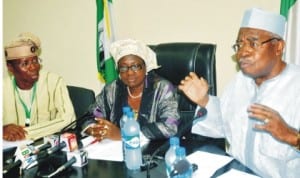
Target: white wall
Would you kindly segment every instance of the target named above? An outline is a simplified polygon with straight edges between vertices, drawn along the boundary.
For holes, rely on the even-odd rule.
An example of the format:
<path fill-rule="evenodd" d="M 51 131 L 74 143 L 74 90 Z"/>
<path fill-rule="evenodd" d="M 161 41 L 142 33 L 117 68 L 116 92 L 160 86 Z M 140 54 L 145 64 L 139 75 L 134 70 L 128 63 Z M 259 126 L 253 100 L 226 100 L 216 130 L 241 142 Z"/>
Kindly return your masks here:
<path fill-rule="evenodd" d="M 125 38 L 129 37 L 141 40 L 148 44 L 155 44 L 165 42 L 204 42 L 217 44 L 217 76 L 218 96 L 222 93 L 225 85 L 232 77 L 236 71 L 235 64 L 230 57 L 234 54 L 231 47 L 235 40 L 244 10 L 251 7 L 258 7 L 276 12 L 279 12 L 280 0 L 179 0 L 114 0 L 115 24 L 117 39 Z M 96 0 L 3 0 L 3 42 L 6 43 L 23 31 L 30 31 L 36 34 L 41 38 L 43 51 L 41 56 L 44 60 L 45 67 L 51 71 L 58 73 L 64 77 L 68 84 L 87 87 L 93 89 L 98 93 L 103 85 L 97 80 L 96 55 Z"/>

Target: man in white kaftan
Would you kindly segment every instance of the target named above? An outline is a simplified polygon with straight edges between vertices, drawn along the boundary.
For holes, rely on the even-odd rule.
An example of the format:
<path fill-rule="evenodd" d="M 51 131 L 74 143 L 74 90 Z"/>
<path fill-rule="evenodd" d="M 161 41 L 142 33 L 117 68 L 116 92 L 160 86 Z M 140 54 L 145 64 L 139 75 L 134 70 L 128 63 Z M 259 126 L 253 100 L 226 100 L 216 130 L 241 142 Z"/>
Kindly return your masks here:
<path fill-rule="evenodd" d="M 213 96 L 208 96 L 207 91 L 209 87 L 206 81 L 192 73 L 184 79 L 179 87 L 191 100 L 198 104 L 197 110 L 202 107 L 207 108 L 207 115 L 194 120 L 192 131 L 194 133 L 212 137 L 225 137 L 228 142 L 228 153 L 252 170 L 258 175 L 262 177 L 283 178 L 295 178 L 300 176 L 300 136 L 299 132 L 300 126 L 300 67 L 292 64 L 287 64 L 282 60 L 282 56 L 284 47 L 284 40 L 285 18 L 279 15 L 257 9 L 246 10 L 234 49 L 236 54 L 238 64 L 241 70 L 227 87 L 220 99 Z"/>

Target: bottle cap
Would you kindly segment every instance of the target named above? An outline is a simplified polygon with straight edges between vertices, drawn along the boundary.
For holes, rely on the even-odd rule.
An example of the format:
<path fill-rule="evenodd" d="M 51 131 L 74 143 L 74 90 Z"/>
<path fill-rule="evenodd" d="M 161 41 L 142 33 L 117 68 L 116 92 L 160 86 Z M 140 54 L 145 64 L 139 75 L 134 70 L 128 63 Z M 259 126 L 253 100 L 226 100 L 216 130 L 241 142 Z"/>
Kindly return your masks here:
<path fill-rule="evenodd" d="M 128 110 L 127 115 L 129 119 L 133 119 L 134 113 L 131 111 L 129 111 Z"/>
<path fill-rule="evenodd" d="M 177 157 L 181 157 L 186 156 L 186 151 L 184 147 L 178 147 L 176 150 L 176 155 Z"/>
<path fill-rule="evenodd" d="M 132 109 L 128 106 L 123 106 L 122 110 L 124 114 L 131 110 Z"/>
<path fill-rule="evenodd" d="M 179 138 L 177 137 L 171 137 L 169 141 L 170 145 L 179 145 Z"/>

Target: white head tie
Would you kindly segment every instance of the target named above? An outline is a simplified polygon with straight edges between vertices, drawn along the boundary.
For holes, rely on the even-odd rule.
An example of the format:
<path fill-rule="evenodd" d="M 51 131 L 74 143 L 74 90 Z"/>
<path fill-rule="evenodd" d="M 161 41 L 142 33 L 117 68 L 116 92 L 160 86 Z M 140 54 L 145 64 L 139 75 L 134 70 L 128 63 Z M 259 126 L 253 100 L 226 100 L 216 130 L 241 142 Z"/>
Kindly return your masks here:
<path fill-rule="evenodd" d="M 155 52 L 146 45 L 143 43 L 139 41 L 131 39 L 126 39 L 124 40 L 120 40 L 115 42 L 111 44 L 110 48 L 110 52 L 114 59 L 116 63 L 117 64 L 121 58 L 127 55 L 134 55 L 138 56 L 144 60 L 146 66 L 147 72 L 151 71 L 151 70 L 159 68 L 160 66 L 157 65 L 157 60 Z"/>

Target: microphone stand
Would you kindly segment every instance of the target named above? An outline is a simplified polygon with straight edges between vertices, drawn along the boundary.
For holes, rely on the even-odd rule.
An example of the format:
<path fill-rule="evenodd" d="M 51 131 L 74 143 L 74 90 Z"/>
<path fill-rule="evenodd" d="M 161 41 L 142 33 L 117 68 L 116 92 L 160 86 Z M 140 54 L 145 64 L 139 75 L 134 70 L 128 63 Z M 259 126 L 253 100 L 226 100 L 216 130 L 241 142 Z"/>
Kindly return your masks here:
<path fill-rule="evenodd" d="M 58 168 L 52 173 L 48 175 L 40 175 L 40 177 L 43 177 L 50 178 L 56 175 L 64 170 L 68 168 L 74 163 L 76 162 L 76 158 L 74 157 L 71 158 L 71 159 L 64 164 Z"/>
<path fill-rule="evenodd" d="M 36 161 L 33 162 L 27 165 L 24 169 L 25 171 L 25 169 L 29 169 L 42 163 L 46 161 L 49 157 L 49 156 L 65 147 L 66 147 L 66 143 L 64 142 L 60 143 L 59 144 L 59 145 L 53 147 L 48 149 L 48 150 L 43 151 L 37 155 Z"/>
<path fill-rule="evenodd" d="M 159 152 L 166 149 L 166 148 L 169 144 L 169 143 L 167 140 L 166 142 L 157 148 L 152 154 L 147 162 L 146 173 L 147 178 L 150 178 L 150 171 L 151 163 L 152 163 L 154 158 L 156 157 Z"/>
<path fill-rule="evenodd" d="M 189 119 L 186 123 L 182 128 L 181 131 L 179 131 L 173 136 L 178 137 L 180 138 L 187 130 L 191 125 L 192 127 L 193 122 L 195 118 L 199 118 L 204 116 L 208 113 L 207 112 L 206 108 L 200 108 L 197 112 L 196 117 L 192 119 Z M 148 162 L 147 160 L 147 174 L 146 172 L 147 178 L 150 178 L 150 166 L 152 162 L 154 157 L 156 157 L 156 156 L 161 150 L 166 149 L 165 147 L 169 145 L 169 141 L 166 141 L 165 143 L 160 146 L 154 151 L 149 160 Z"/>
<path fill-rule="evenodd" d="M 61 130 L 59 133 L 58 143 L 60 143 L 60 135 L 62 135 L 62 133 L 70 129 L 75 126 L 75 130 L 74 128 L 75 132 L 78 145 L 79 144 L 80 144 L 80 137 L 79 139 L 80 133 L 80 126 L 78 125 L 82 125 L 78 123 L 82 123 L 85 119 L 93 117 L 93 114 L 88 111 L 86 112 L 81 116 L 77 119 L 76 119 L 62 129 Z M 78 146 L 80 147 L 80 145 Z"/>
<path fill-rule="evenodd" d="M 69 129 L 75 125 L 76 125 L 75 129 L 78 128 L 78 124 L 77 123 L 81 122 L 85 119 L 89 117 L 92 117 L 93 114 L 88 111 L 86 112 L 81 116 L 73 121 L 69 124 L 65 126 L 65 127 L 61 129 L 60 133 L 61 133 L 67 130 L 68 129 Z"/>
<path fill-rule="evenodd" d="M 22 161 L 21 160 L 17 160 L 17 161 L 8 165 L 3 167 L 3 175 L 7 174 L 8 173 L 12 170 L 17 167 L 20 167 L 22 163 Z"/>

